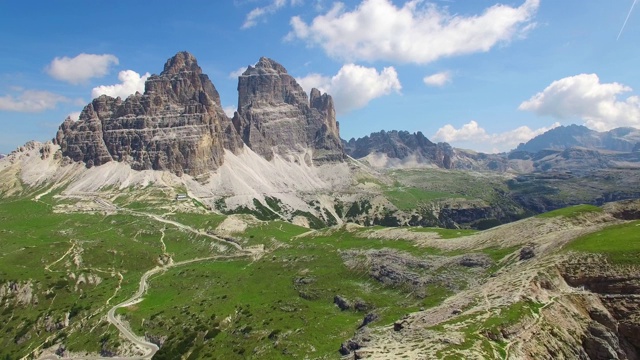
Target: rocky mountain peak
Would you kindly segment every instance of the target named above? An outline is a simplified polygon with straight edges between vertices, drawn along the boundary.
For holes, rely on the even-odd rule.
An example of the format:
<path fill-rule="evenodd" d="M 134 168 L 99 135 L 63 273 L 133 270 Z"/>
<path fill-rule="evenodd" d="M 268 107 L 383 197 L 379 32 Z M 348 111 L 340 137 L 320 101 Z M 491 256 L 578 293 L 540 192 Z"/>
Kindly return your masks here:
<path fill-rule="evenodd" d="M 198 64 L 196 59 L 193 55 L 186 51 L 182 51 L 173 56 L 172 58 L 168 59 L 164 66 L 164 69 L 161 74 L 162 75 L 178 74 L 182 72 L 194 72 L 201 75 L 202 71 Z"/>
<path fill-rule="evenodd" d="M 275 153 L 285 154 L 293 152 L 303 152 L 310 148 L 314 154 L 306 162 L 319 161 L 341 161 L 344 157 L 338 129 L 333 101 L 329 95 L 322 95 L 318 90 L 312 91 L 311 102 L 302 88 L 281 64 L 262 56 L 255 66 L 251 66 L 239 77 L 238 90 L 238 111 L 233 120 L 234 125 L 246 144 L 255 152 L 268 159 L 272 159 Z"/>
<path fill-rule="evenodd" d="M 59 128 L 55 141 L 60 144 L 63 155 L 75 161 L 83 161 L 88 167 L 101 165 L 111 161 L 127 162 L 133 169 L 140 170 L 153 169 L 198 175 L 217 168 L 223 163 L 224 149 L 235 151 L 243 146 L 242 142 L 222 108 L 217 90 L 197 64 L 195 57 L 187 52 L 180 52 L 167 61 L 161 74 L 150 76 L 145 83 L 145 94 L 136 93 L 125 100 L 104 95 L 95 99 L 84 108 L 77 123 L 68 119 Z"/>
<path fill-rule="evenodd" d="M 124 100 L 104 95 L 95 99 L 84 108 L 78 121 L 66 120 L 59 128 L 55 140 L 60 146 L 63 155 L 74 161 L 83 162 L 89 167 L 102 165 L 111 161 L 125 162 L 137 170 L 167 170 L 179 174 L 200 175 L 218 168 L 224 162 L 224 150 L 235 152 L 245 145 L 270 161 L 276 153 L 283 155 L 304 155 L 295 159 L 307 162 L 343 161 L 344 157 L 332 97 L 313 89 L 310 102 L 306 93 L 282 65 L 264 56 L 240 76 L 238 86 L 238 110 L 232 122 L 224 113 L 218 92 L 206 74 L 203 74 L 194 56 L 187 52 L 180 52 L 166 61 L 162 73 L 147 78 L 144 94 L 137 93 Z"/>
<path fill-rule="evenodd" d="M 279 74 L 287 74 L 287 70 L 283 66 L 277 62 L 269 58 L 265 57 L 261 57 L 254 67 L 250 65 L 244 75 L 259 74 L 263 75 L 268 74 L 278 75 Z"/>

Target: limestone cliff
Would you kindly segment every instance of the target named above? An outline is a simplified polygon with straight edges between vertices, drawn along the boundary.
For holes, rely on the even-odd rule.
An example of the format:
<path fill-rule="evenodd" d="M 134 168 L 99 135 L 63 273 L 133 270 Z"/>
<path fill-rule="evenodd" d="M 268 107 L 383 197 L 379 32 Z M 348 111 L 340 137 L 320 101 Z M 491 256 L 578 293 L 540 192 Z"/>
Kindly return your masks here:
<path fill-rule="evenodd" d="M 160 75 L 153 75 L 146 81 L 144 94 L 137 93 L 124 100 L 103 95 L 95 99 L 83 109 L 78 121 L 67 119 L 59 128 L 55 140 L 61 147 L 62 153 L 75 161 L 82 161 L 89 167 L 103 164 L 110 161 L 122 161 L 130 164 L 133 169 L 140 170 L 149 169 L 170 171 L 179 174 L 185 173 L 198 175 L 217 168 L 224 162 L 224 148 L 235 152 L 244 145 L 222 109 L 218 92 L 207 75 L 203 74 L 194 57 L 186 52 L 180 52 L 167 61 Z"/>
<path fill-rule="evenodd" d="M 233 119 L 233 124 L 245 143 L 254 151 L 269 160 L 276 154 L 286 155 L 295 152 L 299 153 L 311 150 L 311 157 L 306 159 L 307 162 L 323 163 L 329 161 L 342 161 L 344 156 L 332 98 L 326 94 L 322 94 L 316 89 L 311 90 L 310 99 L 293 77 L 289 75 L 284 67 L 271 59 L 262 57 L 255 66 L 251 66 L 239 77 L 238 90 L 238 110 Z"/>

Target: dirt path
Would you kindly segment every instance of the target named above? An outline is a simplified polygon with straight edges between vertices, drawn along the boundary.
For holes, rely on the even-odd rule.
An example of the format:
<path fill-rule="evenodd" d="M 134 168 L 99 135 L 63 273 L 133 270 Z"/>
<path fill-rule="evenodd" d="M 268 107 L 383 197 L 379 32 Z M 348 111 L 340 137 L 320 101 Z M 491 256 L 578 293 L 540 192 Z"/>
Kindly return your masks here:
<path fill-rule="evenodd" d="M 241 245 L 221 238 L 217 236 L 195 229 L 187 225 L 171 220 L 166 219 L 158 215 L 114 207 L 116 206 L 102 201 L 97 203 L 109 208 L 128 212 L 138 216 L 146 216 L 165 224 L 169 224 L 184 230 L 230 245 L 239 251 L 233 255 L 217 255 L 206 257 L 192 259 L 168 264 L 164 266 L 158 266 L 145 272 L 140 279 L 138 290 L 128 299 L 110 308 L 107 314 L 107 320 L 116 327 L 123 337 L 127 339 L 144 353 L 141 355 L 126 357 L 77 356 L 65 357 L 63 359 L 76 360 L 147 360 L 152 358 L 159 349 L 157 345 L 137 335 L 116 315 L 116 311 L 120 308 L 131 306 L 143 300 L 143 296 L 148 289 L 148 281 L 150 277 L 174 267 L 181 266 L 204 261 L 245 257 L 250 257 L 255 258 L 260 256 L 259 249 L 253 248 L 245 250 Z M 71 253 L 76 244 L 73 242 L 71 248 L 59 259 L 48 265 L 46 269 L 59 262 Z M 56 360 L 61 358 L 53 354 L 45 354 L 38 359 L 43 360 Z M 160 240 L 163 252 L 167 251 L 164 241 L 165 232 L 163 228 Z M 118 287 L 111 298 L 107 299 L 107 304 L 118 292 L 120 286 L 120 282 Z"/>

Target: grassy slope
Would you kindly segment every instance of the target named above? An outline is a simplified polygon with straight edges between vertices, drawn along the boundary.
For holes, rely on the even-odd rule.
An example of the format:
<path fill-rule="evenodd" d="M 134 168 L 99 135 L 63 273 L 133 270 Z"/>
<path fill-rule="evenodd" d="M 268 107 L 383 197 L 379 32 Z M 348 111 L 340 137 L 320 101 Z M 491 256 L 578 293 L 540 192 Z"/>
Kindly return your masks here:
<path fill-rule="evenodd" d="M 51 195 L 38 202 L 27 199 L 0 200 L 0 219 L 2 226 L 0 233 L 0 286 L 13 282 L 21 284 L 31 281 L 33 292 L 37 299 L 31 306 L 16 306 L 14 299 L 5 300 L 0 320 L 3 324 L 0 340 L 0 356 L 22 357 L 28 350 L 40 345 L 50 336 L 54 337 L 57 333 L 37 332 L 32 330 L 34 323 L 41 329 L 47 316 L 56 321 L 63 320 L 65 313 L 71 312 L 70 328 L 57 332 L 58 337 L 68 337 L 66 342 L 71 349 L 96 351 L 100 349 L 100 338 L 104 335 L 116 341 L 117 333 L 113 327 L 107 325 L 99 320 L 108 308 L 105 301 L 113 296 L 119 281 L 118 273 L 122 274 L 123 278 L 120 290 L 110 302 L 112 305 L 129 297 L 137 288 L 140 276 L 147 270 L 156 266 L 157 257 L 162 253 L 159 239 L 164 229 L 167 252 L 171 253 L 176 261 L 198 257 L 212 252 L 209 238 L 195 237 L 174 227 L 152 221 L 148 217 L 125 214 L 109 215 L 87 214 L 57 214 L 52 212 L 51 205 L 54 201 Z M 77 284 L 70 276 L 71 272 L 76 276 L 94 274 L 103 280 L 97 285 Z M 72 262 L 76 250 L 82 261 L 79 266 Z M 87 330 L 96 326 L 90 335 L 82 330 Z M 51 264 L 49 271 L 44 268 Z M 64 255 L 73 247 L 69 255 Z"/>
<path fill-rule="evenodd" d="M 258 260 L 243 259 L 192 264 L 172 269 L 151 279 L 149 292 L 143 302 L 122 311 L 137 332 L 168 337 L 158 358 L 172 358 L 185 353 L 194 358 L 333 358 L 341 342 L 350 337 L 368 311 L 341 311 L 332 303 L 335 295 L 362 300 L 381 317 L 376 324 L 389 324 L 406 313 L 437 304 L 450 293 L 437 286 L 428 288 L 426 298 L 418 298 L 403 289 L 384 286 L 371 278 L 366 272 L 346 269 L 341 257 L 341 251 L 391 248 L 419 257 L 433 254 L 450 255 L 427 248 L 418 248 L 408 241 L 363 238 L 352 232 L 337 230 L 304 237 L 293 238 L 308 230 L 288 223 L 273 221 L 256 224 L 239 236 L 246 245 L 264 245 L 269 252 Z M 56 214 L 51 211 L 52 195 L 40 202 L 24 199 L 0 200 L 0 220 L 3 224 L 0 239 L 0 283 L 33 281 L 39 304 L 21 308 L 13 305 L 6 307 L 0 317 L 3 323 L 0 356 L 21 356 L 53 334 L 63 339 L 71 350 L 99 351 L 102 341 L 113 348 L 118 346 L 118 332 L 99 319 L 108 309 L 104 302 L 114 294 L 119 279 L 113 274 L 120 272 L 124 277 L 121 290 L 110 303 L 115 304 L 133 294 L 142 273 L 155 266 L 161 251 L 159 240 L 163 232 L 167 250 L 176 261 L 200 257 L 213 252 L 210 239 L 195 236 L 165 224 L 155 222 L 144 216 L 125 213 L 116 215 Z M 639 258 L 638 222 L 606 229 L 577 240 L 568 246 L 572 250 L 608 253 L 616 262 L 625 263 Z M 48 315 L 59 319 L 67 312 L 72 312 L 71 327 L 56 333 L 36 333 L 28 329 Z M 224 216 L 175 213 L 171 219 L 202 229 L 213 229 L 223 220 Z M 96 273 L 104 280 L 98 285 L 81 285 L 78 292 L 68 273 Z M 46 271 L 43 267 L 62 257 L 74 245 L 82 248 L 83 263 L 79 268 L 69 263 L 69 255 Z M 582 206 L 548 213 L 542 217 L 564 216 L 569 217 L 600 210 L 595 207 Z M 421 229 L 413 231 L 435 231 L 444 239 L 470 235 L 474 231 Z M 517 249 L 488 248 L 482 251 L 496 261 Z M 496 319 L 497 323 L 514 321 L 512 309 L 504 309 Z M 31 337 L 20 345 L 15 341 L 28 331 Z M 138 208 L 147 209 L 150 204 L 140 204 Z"/>
<path fill-rule="evenodd" d="M 347 231 L 338 231 L 329 235 L 294 239 L 289 235 L 307 230 L 288 224 L 289 229 L 280 229 L 284 224 L 273 222 L 246 231 L 252 242 L 273 245 L 273 238 L 279 247 L 255 262 L 243 261 L 213 262 L 174 269 L 153 280 L 146 300 L 123 312 L 142 331 L 142 319 L 154 319 L 145 323 L 144 331 L 170 336 L 159 358 L 170 358 L 185 349 L 196 349 L 199 354 L 210 354 L 215 358 L 301 358 L 307 355 L 314 357 L 336 357 L 340 343 L 351 336 L 368 311 L 340 311 L 333 303 L 334 296 L 340 295 L 352 300 L 361 299 L 380 316 L 378 324 L 389 324 L 406 313 L 439 303 L 447 293 L 439 288 L 432 288 L 426 298 L 420 299 L 403 290 L 386 287 L 369 277 L 365 272 L 347 270 L 339 253 L 344 250 L 393 248 L 418 254 L 426 254 L 428 250 L 416 248 L 408 241 L 373 240 L 357 237 Z M 188 330 L 175 326 L 181 317 L 191 323 Z M 206 339 L 212 333 L 216 333 L 215 337 Z"/>
<path fill-rule="evenodd" d="M 606 255 L 610 262 L 614 264 L 625 265 L 640 265 L 640 220 L 608 227 L 602 230 L 579 238 L 567 245 L 566 249 L 576 251 L 592 253 L 597 253 Z"/>

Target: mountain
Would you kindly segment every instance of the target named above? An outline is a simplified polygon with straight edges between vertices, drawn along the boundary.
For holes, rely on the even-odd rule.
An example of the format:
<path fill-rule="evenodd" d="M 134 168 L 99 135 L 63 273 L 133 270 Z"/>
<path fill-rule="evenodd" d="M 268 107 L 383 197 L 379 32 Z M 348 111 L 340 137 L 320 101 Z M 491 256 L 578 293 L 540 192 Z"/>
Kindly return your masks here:
<path fill-rule="evenodd" d="M 4 158 L 5 157 L 7 156 L 4 154 L 0 154 L 0 159 Z"/>
<path fill-rule="evenodd" d="M 62 196 L 82 197 L 97 193 L 108 194 L 115 189 L 159 189 L 170 197 L 186 193 L 207 208 L 226 213 L 239 212 L 259 213 L 268 218 L 279 218 L 307 225 L 309 221 L 319 224 L 338 217 L 329 201 L 322 207 L 313 204 L 327 193 L 344 189 L 351 185 L 352 173 L 345 159 L 332 97 L 313 88 L 309 97 L 280 63 L 263 57 L 238 78 L 238 110 L 231 120 L 222 109 L 219 94 L 210 80 L 202 71 L 194 56 L 187 52 L 180 52 L 167 60 L 161 73 L 147 78 L 144 94 L 137 93 L 124 100 L 103 95 L 95 99 L 85 107 L 77 121 L 68 118 L 61 124 L 52 143 L 29 142 L 0 161 L 0 195 L 9 196 L 58 187 Z"/>
<path fill-rule="evenodd" d="M 622 152 L 631 152 L 638 148 L 640 141 L 640 130 L 628 127 L 622 128 L 618 128 L 605 132 L 600 132 L 589 129 L 583 125 L 560 126 L 539 135 L 525 143 L 520 144 L 514 151 L 523 151 L 534 153 L 544 150 L 562 150 L 574 147 L 580 147 L 597 150 L 608 150 Z"/>
<path fill-rule="evenodd" d="M 254 151 L 270 161 L 275 154 L 286 155 L 292 151 L 297 152 L 311 150 L 305 161 L 325 162 L 342 161 L 344 156 L 332 98 L 326 94 L 322 94 L 316 89 L 312 89 L 309 99 L 301 87 L 282 65 L 268 58 L 262 57 L 255 66 L 251 66 L 239 77 L 238 90 L 238 110 L 233 117 L 233 124 L 245 143 Z"/>
<path fill-rule="evenodd" d="M 238 155 L 245 145 L 268 160 L 273 160 L 273 153 L 284 154 L 290 152 L 307 153 L 310 161 L 342 161 L 343 154 L 332 99 L 313 89 L 310 103 L 302 89 L 280 64 L 263 57 L 255 67 L 251 67 L 240 77 L 238 111 L 232 122 L 224 113 L 217 90 L 198 65 L 195 57 L 187 52 L 180 52 L 167 61 L 160 75 L 153 75 L 146 81 L 144 94 L 137 93 L 124 100 L 103 95 L 95 99 L 83 109 L 78 122 L 68 119 L 60 126 L 54 142 L 60 146 L 63 156 L 77 162 L 84 162 L 88 168 L 112 161 L 127 163 L 133 170 L 167 170 L 179 175 L 184 173 L 195 176 L 216 170 L 224 163 L 225 150 Z"/>
<path fill-rule="evenodd" d="M 343 141 L 345 152 L 353 158 L 363 160 L 372 166 L 378 168 L 436 167 L 446 169 L 491 170 L 506 171 L 507 161 L 503 157 L 489 154 L 476 153 L 472 151 L 453 148 L 447 143 L 434 143 L 424 136 L 421 132 L 411 133 L 407 131 L 386 131 L 382 130 L 357 139 L 353 138 L 348 141 Z"/>
<path fill-rule="evenodd" d="M 207 75 L 203 74 L 194 57 L 186 52 L 180 52 L 167 61 L 160 75 L 152 75 L 146 81 L 144 94 L 137 93 L 124 100 L 103 95 L 95 99 L 82 110 L 78 122 L 68 119 L 60 126 L 54 142 L 61 147 L 62 155 L 76 162 L 84 162 L 88 167 L 99 166 L 111 161 L 117 161 L 129 164 L 133 170 L 167 170 L 177 174 L 185 173 L 195 175 L 218 168 L 224 162 L 224 149 L 236 151 L 242 148 L 243 144 L 221 107 L 219 95 Z"/>

